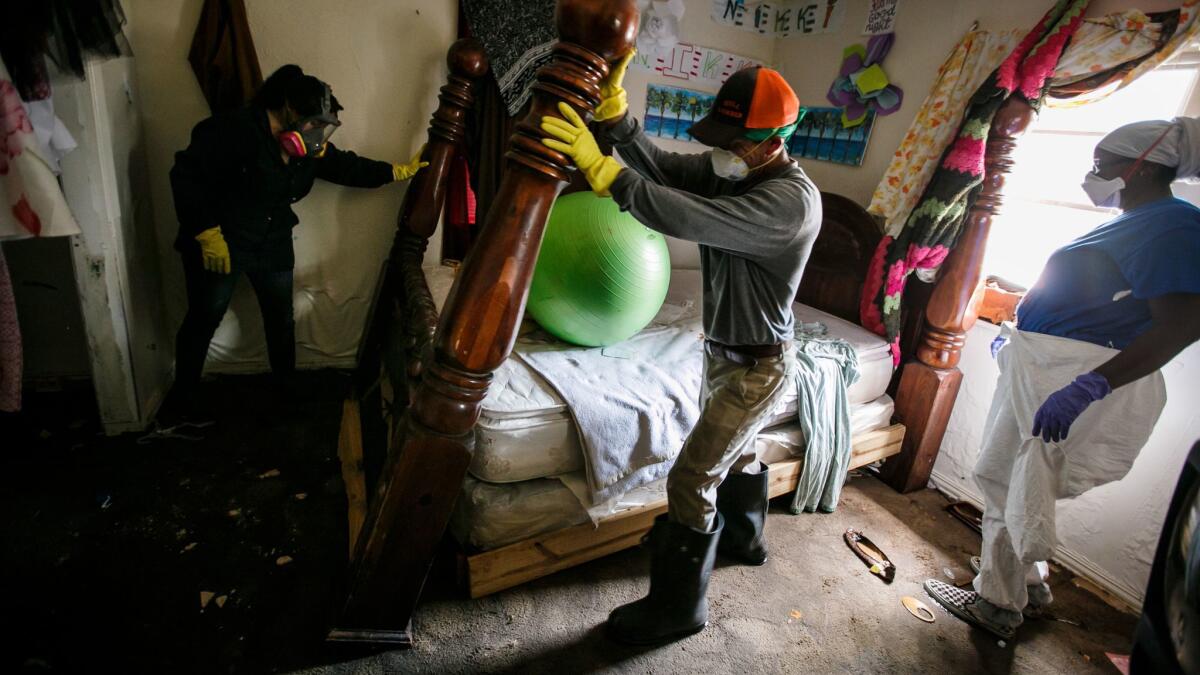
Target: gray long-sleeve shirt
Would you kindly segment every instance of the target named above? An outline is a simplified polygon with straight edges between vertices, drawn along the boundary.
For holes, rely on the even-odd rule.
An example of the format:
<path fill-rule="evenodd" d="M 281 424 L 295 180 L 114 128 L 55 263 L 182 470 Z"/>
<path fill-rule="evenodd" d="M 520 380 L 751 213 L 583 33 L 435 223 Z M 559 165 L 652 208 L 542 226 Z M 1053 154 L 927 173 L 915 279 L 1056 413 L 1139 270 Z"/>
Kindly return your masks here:
<path fill-rule="evenodd" d="M 703 323 L 706 337 L 727 345 L 760 345 L 792 340 L 794 319 L 791 306 L 823 217 L 819 189 L 794 162 L 763 175 L 740 181 L 721 179 L 711 170 L 710 154 L 676 154 L 659 149 L 645 136 L 636 120 L 628 116 L 607 130 L 606 136 L 632 170 L 622 171 L 609 190 L 617 203 L 652 230 L 699 244 L 703 285 Z"/>

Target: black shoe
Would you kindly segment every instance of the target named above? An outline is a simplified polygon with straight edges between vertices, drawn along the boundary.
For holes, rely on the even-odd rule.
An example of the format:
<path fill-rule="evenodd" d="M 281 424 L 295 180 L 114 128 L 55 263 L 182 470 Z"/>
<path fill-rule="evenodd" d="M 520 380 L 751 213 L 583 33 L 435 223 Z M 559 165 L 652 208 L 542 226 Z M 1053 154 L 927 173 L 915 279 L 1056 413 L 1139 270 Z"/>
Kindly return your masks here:
<path fill-rule="evenodd" d="M 215 422 L 216 416 L 207 404 L 201 399 L 195 387 L 187 387 L 176 385 L 171 388 L 164 400 L 156 416 L 156 424 L 158 428 L 170 428 L 181 425 L 208 426 Z"/>
<path fill-rule="evenodd" d="M 652 553 L 649 595 L 639 600 L 612 610 L 607 623 L 608 634 L 617 641 L 636 645 L 651 644 L 678 639 L 701 631 L 707 624 L 707 610 L 706 593 L 715 558 L 716 548 L 724 524 L 718 513 L 714 530 L 706 533 L 668 520 L 666 515 L 658 515 L 648 537 Z"/>
<path fill-rule="evenodd" d="M 760 462 L 760 472 L 756 474 L 729 473 L 719 486 L 717 492 L 717 509 L 724 519 L 725 527 L 718 546 L 718 553 L 723 556 L 748 565 L 758 566 L 764 564 L 767 558 L 767 548 L 765 543 L 764 528 L 769 498 L 769 480 L 768 467 Z"/>

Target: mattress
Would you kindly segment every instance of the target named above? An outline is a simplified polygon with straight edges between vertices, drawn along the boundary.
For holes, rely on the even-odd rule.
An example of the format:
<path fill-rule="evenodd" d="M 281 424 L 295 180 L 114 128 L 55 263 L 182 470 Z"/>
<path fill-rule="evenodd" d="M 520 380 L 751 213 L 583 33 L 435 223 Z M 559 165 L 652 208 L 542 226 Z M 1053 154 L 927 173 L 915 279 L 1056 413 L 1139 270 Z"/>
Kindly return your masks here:
<path fill-rule="evenodd" d="M 539 478 L 513 483 L 495 484 L 468 475 L 451 521 L 451 531 L 460 542 L 480 550 L 490 550 L 540 534 L 584 523 L 665 497 L 665 479 L 639 489 L 636 497 L 586 509 L 568 484 L 585 485 L 586 479 L 581 465 L 577 470 L 560 477 Z M 797 423 L 787 423 L 762 431 L 755 440 L 759 459 L 769 464 L 804 454 L 804 436 Z M 851 408 L 851 433 L 860 433 L 889 426 L 894 409 L 893 401 L 884 395 L 873 401 Z"/>
<path fill-rule="evenodd" d="M 478 479 L 493 483 L 512 483 L 574 472 L 583 469 L 583 457 L 577 433 L 566 403 L 546 380 L 519 359 L 508 358 L 495 373 L 476 427 L 476 448 L 469 471 Z M 847 392 L 851 406 L 872 402 L 884 394 L 892 374 L 892 359 L 886 340 L 857 325 L 797 302 L 793 307 L 797 323 L 823 322 L 831 335 L 844 339 L 855 348 L 859 360 L 860 378 Z M 672 274 L 663 312 L 695 306 L 700 301 L 700 271 L 675 269 Z M 454 268 L 434 265 L 424 270 L 439 312 L 453 282 Z M 796 391 L 790 390 L 767 424 L 771 426 L 793 419 L 797 411 Z M 534 339 L 528 335 L 534 327 L 525 325 L 514 349 L 519 351 Z"/>

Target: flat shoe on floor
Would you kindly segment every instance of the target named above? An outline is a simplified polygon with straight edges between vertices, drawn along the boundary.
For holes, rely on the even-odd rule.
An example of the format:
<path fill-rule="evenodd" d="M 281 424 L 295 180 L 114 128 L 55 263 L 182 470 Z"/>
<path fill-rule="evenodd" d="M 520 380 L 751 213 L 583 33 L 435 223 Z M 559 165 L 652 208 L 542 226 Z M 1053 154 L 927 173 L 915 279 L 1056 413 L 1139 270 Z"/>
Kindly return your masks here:
<path fill-rule="evenodd" d="M 867 565 L 872 573 L 879 577 L 886 583 L 891 583 L 894 579 L 896 570 L 894 565 L 883 551 L 863 534 L 855 529 L 851 528 L 844 533 L 844 540 L 851 550 Z"/>

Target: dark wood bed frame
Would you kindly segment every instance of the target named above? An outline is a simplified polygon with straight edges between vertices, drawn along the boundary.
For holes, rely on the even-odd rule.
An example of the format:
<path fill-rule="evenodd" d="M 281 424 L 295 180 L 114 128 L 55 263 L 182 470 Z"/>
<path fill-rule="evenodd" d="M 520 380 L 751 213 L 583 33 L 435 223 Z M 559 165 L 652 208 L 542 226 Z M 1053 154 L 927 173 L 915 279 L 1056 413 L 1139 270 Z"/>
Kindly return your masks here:
<path fill-rule="evenodd" d="M 424 158 L 431 165 L 411 180 L 398 220 L 398 230 L 363 343 L 375 340 L 395 404 L 389 449 L 374 490 L 357 538 L 354 531 L 346 597 L 329 635 L 329 640 L 403 646 L 411 644 L 410 621 L 467 470 L 474 442 L 473 431 L 493 373 L 512 351 L 523 314 L 530 281 L 549 209 L 574 172 L 568 158 L 542 145 L 538 122 L 564 100 L 588 119 L 599 101 L 599 84 L 611 65 L 633 47 L 639 19 L 634 0 L 559 0 L 555 17 L 560 38 L 549 64 L 538 72 L 530 109 L 511 137 L 502 181 L 478 239 L 461 267 L 439 318 L 421 267 L 425 250 L 444 207 L 450 162 L 466 136 L 465 117 L 473 101 L 473 84 L 489 69 L 481 46 L 471 38 L 457 41 L 448 52 L 450 75 L 431 121 Z M 896 419 L 904 448 L 882 466 L 885 480 L 902 492 L 926 486 L 962 376 L 956 366 L 966 332 L 973 323 L 983 250 L 992 216 L 996 212 L 1013 142 L 1033 117 L 1029 106 L 1009 104 L 998 115 L 988 146 L 988 183 L 971 212 L 960 243 L 947 260 L 935 285 L 913 284 L 906 296 L 909 315 L 902 347 L 907 358 L 895 385 Z M 800 301 L 857 323 L 859 298 L 870 258 L 882 234 L 873 219 L 857 204 L 839 195 L 824 193 L 824 223 L 798 295 Z M 589 559 L 635 544 L 644 524 L 628 517 L 605 546 L 593 547 Z M 581 561 L 546 551 L 545 542 L 536 543 L 559 569 Z"/>

